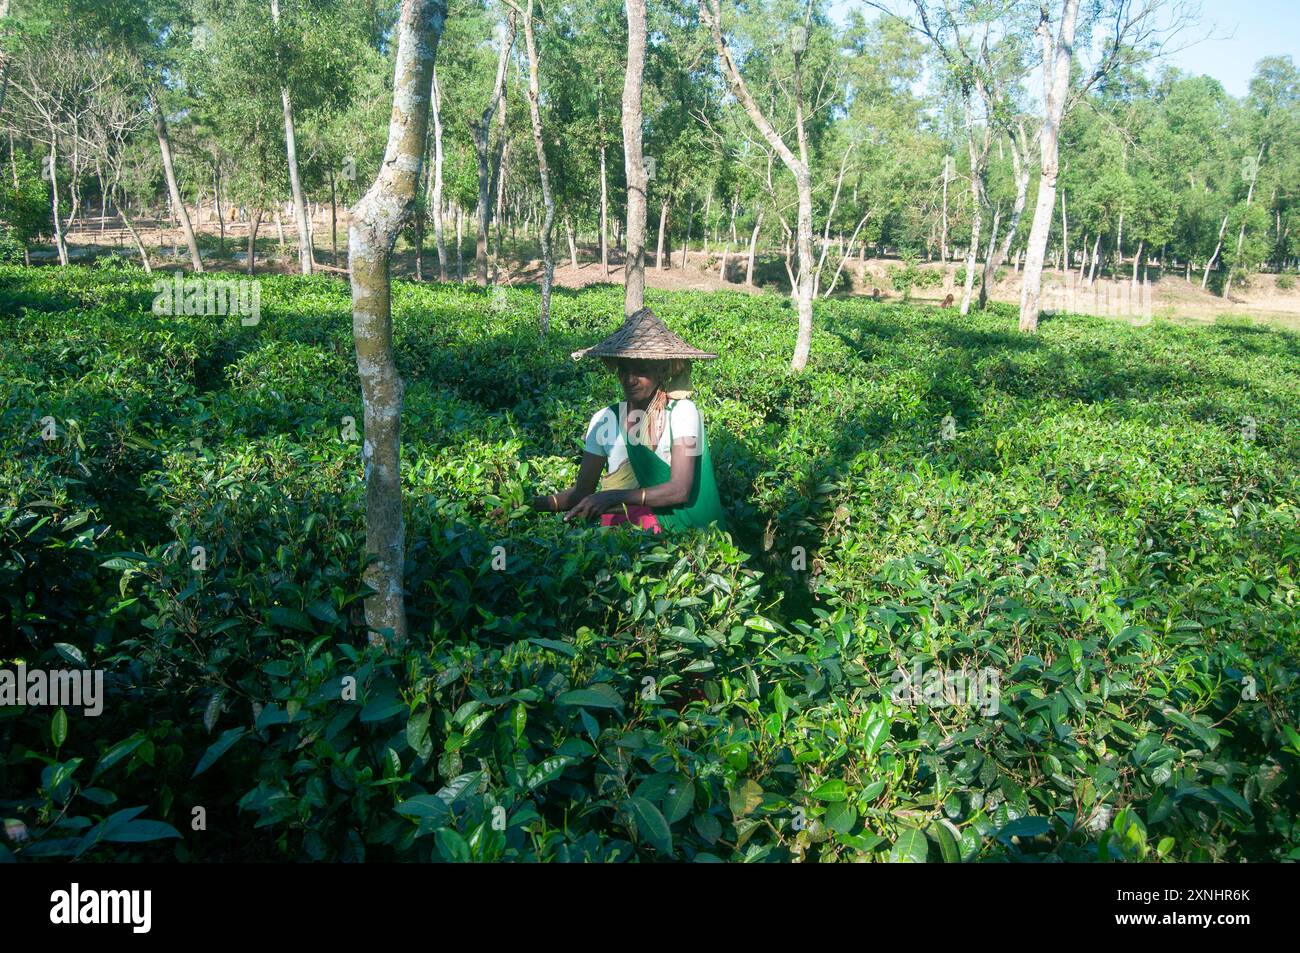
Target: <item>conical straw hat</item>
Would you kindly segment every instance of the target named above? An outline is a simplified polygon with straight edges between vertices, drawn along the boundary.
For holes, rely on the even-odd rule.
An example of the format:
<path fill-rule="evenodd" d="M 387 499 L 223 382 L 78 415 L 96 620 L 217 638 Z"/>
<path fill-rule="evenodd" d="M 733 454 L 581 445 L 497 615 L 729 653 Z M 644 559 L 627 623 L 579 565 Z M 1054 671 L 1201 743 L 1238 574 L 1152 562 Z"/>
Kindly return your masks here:
<path fill-rule="evenodd" d="M 714 359 L 717 355 L 696 349 L 675 334 L 648 308 L 643 308 L 627 318 L 619 329 L 601 342 L 588 348 L 573 352 L 571 356 L 575 361 L 584 357 L 625 358 L 648 360 L 681 360 Z"/>

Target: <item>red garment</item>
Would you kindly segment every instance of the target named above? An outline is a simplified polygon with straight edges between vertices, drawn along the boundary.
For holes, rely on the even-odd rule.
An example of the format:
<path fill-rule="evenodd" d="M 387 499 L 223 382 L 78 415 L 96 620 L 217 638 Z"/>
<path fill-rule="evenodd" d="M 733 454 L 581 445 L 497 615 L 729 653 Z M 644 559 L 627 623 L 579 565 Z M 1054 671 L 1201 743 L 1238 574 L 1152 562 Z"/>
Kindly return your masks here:
<path fill-rule="evenodd" d="M 621 506 L 613 511 L 608 512 L 601 515 L 601 526 L 611 526 L 629 523 L 643 529 L 648 529 L 657 534 L 661 532 L 661 528 L 651 507 L 638 504 Z"/>

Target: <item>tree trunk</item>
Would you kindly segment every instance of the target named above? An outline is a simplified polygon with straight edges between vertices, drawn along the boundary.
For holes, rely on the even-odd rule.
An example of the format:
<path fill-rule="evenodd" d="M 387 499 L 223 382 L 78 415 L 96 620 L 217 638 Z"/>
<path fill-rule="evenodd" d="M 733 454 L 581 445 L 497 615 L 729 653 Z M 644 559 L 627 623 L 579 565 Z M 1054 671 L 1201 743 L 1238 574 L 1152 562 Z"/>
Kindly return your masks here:
<path fill-rule="evenodd" d="M 847 248 L 842 249 L 839 263 L 830 283 L 822 294 L 822 298 L 829 298 L 836 287 L 844 266 L 847 261 L 852 254 L 853 245 L 857 238 L 860 231 L 865 225 L 872 213 L 869 207 L 867 213 L 863 215 L 849 240 Z"/>
<path fill-rule="evenodd" d="M 728 239 L 725 245 L 719 271 L 719 276 L 722 281 L 727 281 L 727 268 L 728 260 L 732 246 L 737 243 L 737 238 L 735 226 L 735 221 L 738 208 L 739 190 L 738 188 L 731 205 Z"/>
<path fill-rule="evenodd" d="M 364 407 L 363 459 L 366 488 L 366 550 L 371 559 L 363 578 L 373 592 L 365 601 L 366 622 L 372 643 L 400 646 L 407 638 L 403 583 L 405 549 L 400 466 L 400 430 L 403 389 L 395 361 L 392 336 L 390 261 L 393 244 L 416 199 L 420 158 L 427 136 L 432 67 L 447 12 L 446 0 L 404 0 L 396 32 L 398 41 L 393 104 L 385 155 L 375 182 L 352 210 L 349 227 L 349 257 L 353 310 L 353 332 Z"/>
<path fill-rule="evenodd" d="M 63 229 L 65 246 L 70 246 L 70 235 L 73 230 L 81 206 L 80 191 L 77 185 L 77 178 L 76 171 L 80 165 L 78 159 L 77 150 L 74 149 L 73 160 L 70 169 L 70 176 L 69 189 L 72 202 L 69 215 L 64 224 Z"/>
<path fill-rule="evenodd" d="M 549 332 L 551 289 L 555 266 L 551 244 L 551 232 L 555 211 L 544 144 L 539 101 L 538 55 L 534 38 L 532 17 L 535 0 L 528 0 L 524 21 L 525 35 L 529 64 L 529 77 L 528 94 L 537 161 L 545 213 L 539 235 L 543 260 L 543 272 L 541 286 L 540 321 L 540 333 L 544 336 Z M 572 235 L 570 230 L 570 242 L 572 246 Z"/>
<path fill-rule="evenodd" d="M 1241 253 L 1244 242 L 1244 236 L 1246 225 L 1245 215 L 1243 216 L 1239 232 L 1236 252 L 1233 263 L 1229 265 L 1228 273 L 1224 289 L 1224 297 L 1227 298 L 1230 292 L 1232 283 L 1232 269 L 1240 264 Z M 1252 203 L 1254 191 L 1258 176 L 1258 163 L 1262 158 L 1264 150 L 1263 144 L 1261 144 L 1256 160 L 1255 171 L 1251 178 L 1246 201 L 1246 208 L 1249 209 Z"/>
<path fill-rule="evenodd" d="M 1061 24 L 1056 42 L 1052 44 L 1046 6 L 1036 31 L 1045 51 L 1043 66 L 1045 115 L 1040 137 L 1041 149 L 1041 171 L 1038 195 L 1025 258 L 1020 307 L 1020 330 L 1032 333 L 1037 330 L 1041 307 L 1041 278 L 1054 209 L 1059 160 L 1059 134 L 1069 90 L 1071 61 L 1074 49 L 1075 31 L 1080 0 L 1063 0 Z"/>
<path fill-rule="evenodd" d="M 945 154 L 943 169 L 943 190 L 940 238 L 941 262 L 946 264 L 948 260 L 948 188 L 952 162 L 951 157 Z"/>
<path fill-rule="evenodd" d="M 477 284 L 485 287 L 488 282 L 488 251 L 489 229 L 495 196 L 492 189 L 500 165 L 504 141 L 498 140 L 495 156 L 496 170 L 490 168 L 489 142 L 492 118 L 499 104 L 503 110 L 507 65 L 515 34 L 515 18 L 512 13 L 507 20 L 507 30 L 500 49 L 495 82 L 491 98 L 480 119 L 471 122 L 471 133 L 476 155 L 479 187 L 475 219 L 477 227 L 476 254 L 475 263 Z"/>
<path fill-rule="evenodd" d="M 417 173 L 416 183 L 417 201 L 416 206 L 412 214 L 414 238 L 414 276 L 416 281 L 424 281 L 423 268 L 424 214 L 420 207 L 419 199 L 420 195 L 425 189 L 427 169 L 425 160 L 428 150 L 427 141 L 420 154 L 420 167 Z"/>
<path fill-rule="evenodd" d="M 576 246 L 575 235 L 570 218 L 567 214 L 565 217 L 565 224 L 571 260 L 571 265 L 576 273 L 579 268 Z"/>
<path fill-rule="evenodd" d="M 760 208 L 752 231 L 748 254 L 747 266 L 745 283 L 747 287 L 753 287 L 753 276 L 755 263 L 757 243 L 765 210 Z"/>
<path fill-rule="evenodd" d="M 247 254 L 246 271 L 250 276 L 254 274 L 256 247 L 256 239 L 263 215 L 263 210 L 260 205 L 255 209 L 249 225 L 247 244 Z"/>
<path fill-rule="evenodd" d="M 960 308 L 960 314 L 964 315 L 968 314 L 974 286 L 974 277 L 979 241 L 982 228 L 982 218 L 981 201 L 978 195 L 978 186 L 973 189 L 973 214 L 970 240 L 967 249 L 963 293 Z"/>
<path fill-rule="evenodd" d="M 750 119 L 795 178 L 798 197 L 797 243 L 799 270 L 792 292 L 796 302 L 799 327 L 790 369 L 797 373 L 805 369 L 810 353 L 812 326 L 812 302 L 814 275 L 812 244 L 812 184 L 802 91 L 801 63 L 803 51 L 795 50 L 793 75 L 795 122 L 799 153 L 797 158 L 759 108 L 748 88 L 732 53 L 722 37 L 720 0 L 706 0 L 700 7 L 701 20 L 709 26 L 725 77 Z M 803 29 L 807 31 L 812 5 L 807 8 Z"/>
<path fill-rule="evenodd" d="M 978 304 L 979 310 L 984 310 L 987 304 L 989 284 L 995 280 L 996 241 L 1000 222 L 1000 207 L 995 209 L 991 226 L 990 239 L 981 278 Z"/>
<path fill-rule="evenodd" d="M 463 210 L 458 202 L 456 205 L 456 248 L 457 270 L 457 280 L 463 282 L 464 278 L 463 257 Z"/>
<path fill-rule="evenodd" d="M 1144 247 L 1144 240 L 1140 240 L 1134 260 L 1133 267 L 1133 272 L 1130 287 L 1135 294 L 1138 287 L 1138 271 Z"/>
<path fill-rule="evenodd" d="M 600 251 L 602 268 L 602 277 L 609 278 L 608 237 L 608 209 L 607 186 L 606 157 L 606 146 L 602 143 L 600 150 L 600 173 L 601 195 L 599 230 Z"/>
<path fill-rule="evenodd" d="M 822 287 L 822 274 L 826 268 L 826 260 L 831 250 L 831 222 L 835 220 L 835 210 L 840 204 L 840 191 L 844 185 L 844 172 L 849 163 L 849 156 L 853 151 L 853 144 L 851 141 L 840 161 L 840 172 L 835 181 L 835 194 L 831 199 L 831 205 L 826 214 L 826 226 L 823 230 L 819 245 L 822 250 L 816 261 L 816 266 L 813 270 L 813 295 L 815 299 Z M 841 254 L 844 249 L 844 234 L 840 233 L 836 241 L 836 254 Z"/>
<path fill-rule="evenodd" d="M 330 175 L 331 203 L 330 209 L 331 233 L 331 251 L 332 265 L 338 268 L 337 195 L 336 182 L 332 169 Z"/>
<path fill-rule="evenodd" d="M 973 293 L 975 277 L 974 273 L 977 262 L 983 223 L 983 213 L 986 197 L 985 185 L 987 173 L 987 162 L 990 139 L 990 126 L 984 126 L 982 143 L 976 144 L 976 127 L 972 117 L 972 102 L 969 97 L 965 101 L 965 109 L 972 203 L 972 226 L 960 312 L 963 316 L 968 314 Z M 982 308 L 985 301 L 988 257 L 986 254 L 986 268 L 981 280 L 980 303 Z M 982 99 L 987 97 L 983 83 L 977 80 L 976 87 Z"/>
<path fill-rule="evenodd" d="M 688 213 L 686 229 L 683 247 L 683 256 L 681 268 L 685 269 L 688 263 L 689 243 L 695 208 L 693 203 Z"/>
<path fill-rule="evenodd" d="M 646 0 L 626 0 L 625 5 L 628 27 L 628 49 L 622 103 L 622 124 L 627 192 L 627 214 L 625 256 L 625 315 L 630 316 L 643 308 L 645 281 L 645 227 L 648 177 L 644 164 L 642 144 L 642 95 L 647 36 L 646 15 Z"/>
<path fill-rule="evenodd" d="M 52 144 L 49 156 L 49 167 L 51 186 L 51 196 L 52 214 L 57 249 L 60 265 L 66 267 L 69 263 L 69 258 L 66 240 L 63 230 L 60 208 L 58 189 L 57 166 L 57 147 Z"/>
<path fill-rule="evenodd" d="M 130 218 L 124 204 L 119 206 L 119 212 L 125 226 L 132 238 L 141 259 L 143 270 L 151 274 L 152 270 L 148 254 L 141 237 Z"/>
<path fill-rule="evenodd" d="M 657 238 L 656 271 L 660 271 L 664 270 L 664 255 L 665 237 L 669 208 L 669 203 L 666 199 L 661 202 L 661 212 L 659 222 Z"/>
<path fill-rule="evenodd" d="M 703 261 L 702 268 L 706 270 L 708 266 L 709 244 L 710 235 L 709 231 L 711 208 L 712 193 L 713 185 L 710 183 L 710 190 L 706 199 L 706 206 L 704 211 L 702 243 L 702 255 Z M 683 264 L 684 268 L 686 264 L 686 256 L 684 253 Z"/>
<path fill-rule="evenodd" d="M 173 244 L 172 257 L 176 258 L 180 258 L 179 241 L 182 231 L 179 224 L 179 220 L 176 214 L 175 208 L 169 201 L 169 227 L 173 234 Z"/>
<path fill-rule="evenodd" d="M 226 253 L 225 219 L 221 199 L 221 182 L 220 167 L 218 166 L 215 171 L 214 194 L 214 199 L 217 217 L 218 218 L 220 239 L 219 242 L 220 253 L 223 257 Z"/>
<path fill-rule="evenodd" d="M 200 273 L 204 270 L 196 239 L 187 210 L 182 203 L 174 168 L 168 131 L 161 102 L 155 92 L 152 98 L 154 130 L 158 141 L 162 163 L 171 201 L 189 249 L 192 266 L 195 272 Z"/>
<path fill-rule="evenodd" d="M 798 243 L 799 272 L 797 278 L 796 299 L 799 327 L 795 350 L 791 364 L 791 371 L 799 372 L 805 368 L 810 354 L 812 326 L 812 301 L 814 274 L 812 243 L 812 181 L 806 158 L 801 160 L 801 172 L 796 174 L 796 183 L 799 194 Z M 798 122 L 801 135 L 801 155 L 804 151 L 802 139 L 803 126 L 801 105 L 797 104 Z M 800 82 L 796 72 L 796 88 Z"/>
<path fill-rule="evenodd" d="M 287 86 L 282 86 L 281 97 L 286 140 L 286 155 L 299 239 L 300 272 L 305 275 L 313 273 L 314 260 L 304 197 L 300 178 L 297 153 L 295 127 L 290 93 Z M 278 0 L 269 0 L 273 23 L 278 27 L 280 16 Z"/>
<path fill-rule="evenodd" d="M 1062 187 L 1061 192 L 1062 226 L 1063 232 L 1060 266 L 1065 271 L 1071 270 L 1071 264 L 1069 258 L 1068 225 L 1068 221 L 1066 205 L 1066 191 Z"/>
<path fill-rule="evenodd" d="M 787 227 L 787 232 L 783 238 L 783 261 L 790 287 L 792 298 L 797 293 L 798 277 L 793 261 L 797 248 L 797 239 L 794 233 L 790 232 Z"/>
<path fill-rule="evenodd" d="M 1089 272 L 1087 282 L 1088 287 L 1092 286 L 1095 279 L 1099 257 L 1099 252 L 1100 232 L 1095 238 L 1089 268 Z"/>
<path fill-rule="evenodd" d="M 1208 278 L 1222 249 L 1223 239 L 1225 234 L 1229 216 L 1225 215 L 1222 221 L 1218 234 L 1217 243 L 1213 253 L 1207 263 L 1201 284 L 1201 290 L 1207 289 Z"/>
<path fill-rule="evenodd" d="M 506 138 L 506 118 L 505 97 L 503 89 L 502 106 L 498 113 L 499 134 L 491 184 L 490 195 L 495 197 L 495 240 L 490 261 L 491 269 L 491 281 L 494 285 L 499 280 L 500 264 L 503 253 L 503 231 L 505 212 L 506 183 L 510 153 L 510 145 Z"/>
<path fill-rule="evenodd" d="M 433 126 L 434 156 L 432 205 L 435 237 L 439 266 L 439 280 L 445 283 L 448 279 L 447 255 L 444 238 L 443 205 L 444 183 L 443 177 L 444 163 L 443 129 L 441 119 L 441 91 L 435 66 L 432 82 L 431 115 Z"/>

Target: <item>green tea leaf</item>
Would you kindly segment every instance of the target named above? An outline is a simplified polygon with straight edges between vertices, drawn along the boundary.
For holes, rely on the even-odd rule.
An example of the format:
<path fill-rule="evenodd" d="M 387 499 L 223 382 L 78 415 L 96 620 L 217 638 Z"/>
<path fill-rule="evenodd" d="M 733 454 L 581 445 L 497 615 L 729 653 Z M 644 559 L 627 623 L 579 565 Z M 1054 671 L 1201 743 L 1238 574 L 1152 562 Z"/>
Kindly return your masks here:
<path fill-rule="evenodd" d="M 629 800 L 629 805 L 636 824 L 638 834 L 652 845 L 660 853 L 671 855 L 673 851 L 673 840 L 669 824 L 660 811 L 646 798 L 634 797 Z"/>
<path fill-rule="evenodd" d="M 891 848 L 889 858 L 892 863 L 927 863 L 929 849 L 927 839 L 924 833 L 918 829 L 912 828 L 906 828 L 901 831 Z"/>
<path fill-rule="evenodd" d="M 206 750 L 193 771 L 191 778 L 197 777 L 207 770 L 227 751 L 245 735 L 246 731 L 245 727 L 236 727 L 227 730 L 211 745 Z"/>

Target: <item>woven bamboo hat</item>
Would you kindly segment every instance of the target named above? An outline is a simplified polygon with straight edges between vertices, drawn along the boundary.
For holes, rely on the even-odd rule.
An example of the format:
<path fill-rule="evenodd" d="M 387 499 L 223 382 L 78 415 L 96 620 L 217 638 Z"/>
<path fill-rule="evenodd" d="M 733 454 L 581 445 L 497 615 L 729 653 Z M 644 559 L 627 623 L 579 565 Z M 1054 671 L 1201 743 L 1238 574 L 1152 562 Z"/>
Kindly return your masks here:
<path fill-rule="evenodd" d="M 620 328 L 608 337 L 595 345 L 572 353 L 572 359 L 578 360 L 584 357 L 623 358 L 646 360 L 685 361 L 717 358 L 716 354 L 694 348 L 670 330 L 659 317 L 648 308 L 643 308 L 628 317 Z"/>

